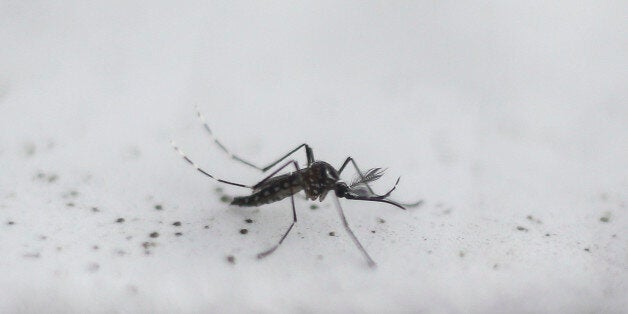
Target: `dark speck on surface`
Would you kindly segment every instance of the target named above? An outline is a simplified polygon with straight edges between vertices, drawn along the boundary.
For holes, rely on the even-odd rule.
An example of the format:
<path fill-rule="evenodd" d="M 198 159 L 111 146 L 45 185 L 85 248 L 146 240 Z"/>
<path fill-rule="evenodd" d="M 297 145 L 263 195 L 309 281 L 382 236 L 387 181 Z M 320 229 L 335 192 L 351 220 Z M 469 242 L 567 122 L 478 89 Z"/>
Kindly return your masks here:
<path fill-rule="evenodd" d="M 99 270 L 100 266 L 98 263 L 90 263 L 89 265 L 88 263 L 87 270 L 88 272 L 93 273 Z"/>
<path fill-rule="evenodd" d="M 209 229 L 209 227 L 210 226 L 206 225 L 205 224 L 204 229 Z"/>
<path fill-rule="evenodd" d="M 249 223 L 253 223 L 253 220 L 249 218 L 245 219 L 245 222 L 251 224 Z"/>
<path fill-rule="evenodd" d="M 522 226 L 517 226 L 517 230 L 525 232 L 529 231 L 528 230 L 528 229 Z"/>
<path fill-rule="evenodd" d="M 118 223 L 122 223 L 125 222 L 125 219 L 123 218 L 119 218 L 114 222 Z"/>
<path fill-rule="evenodd" d="M 37 179 L 42 181 L 46 181 L 50 183 L 51 183 L 55 182 L 58 178 L 59 177 L 55 174 L 48 174 L 48 175 L 42 172 L 38 172 L 35 177 Z"/>
<path fill-rule="evenodd" d="M 378 222 L 382 224 L 386 222 L 383 218 L 378 217 L 377 220 Z"/>
<path fill-rule="evenodd" d="M 98 207 L 93 207 L 91 208 L 92 212 L 100 212 L 100 209 L 99 211 Z"/>
<path fill-rule="evenodd" d="M 157 210 L 162 210 L 163 208 L 163 206 L 159 204 L 158 204 L 153 207 Z"/>
<path fill-rule="evenodd" d="M 226 257 L 227 261 L 231 264 L 235 264 L 236 260 L 234 256 L 232 255 L 230 255 Z"/>
<path fill-rule="evenodd" d="M 377 232 L 375 230 L 371 230 L 371 233 L 375 234 Z"/>
<path fill-rule="evenodd" d="M 155 238 L 159 237 L 159 233 L 157 232 L 152 232 L 150 235 L 151 238 Z"/>
<path fill-rule="evenodd" d="M 589 252 L 590 252 L 590 248 L 586 247 L 588 248 L 584 248 L 584 251 Z"/>
<path fill-rule="evenodd" d="M 244 234 L 243 235 L 248 233 L 248 230 L 246 229 L 240 229 L 240 234 Z"/>
<path fill-rule="evenodd" d="M 13 221 L 9 221 L 8 220 L 7 225 L 13 225 L 16 223 Z"/>
<path fill-rule="evenodd" d="M 177 237 L 182 235 L 182 233 L 181 232 L 177 232 L 176 231 L 175 236 L 177 236 Z"/>
<path fill-rule="evenodd" d="M 530 221 L 534 222 L 538 224 L 540 224 L 543 222 L 540 219 L 536 218 L 531 215 L 528 215 L 526 218 Z"/>
<path fill-rule="evenodd" d="M 151 247 L 155 247 L 157 245 L 153 242 L 149 242 L 147 241 L 142 243 L 142 248 L 143 246 L 145 255 L 150 255 L 151 253 L 150 249 Z"/>
<path fill-rule="evenodd" d="M 331 231 L 333 232 L 329 232 L 329 236 L 333 236 L 331 237 L 335 236 L 335 232 Z"/>
<path fill-rule="evenodd" d="M 34 143 L 29 142 L 24 144 L 23 149 L 25 156 L 29 157 L 34 155 L 36 152 L 36 147 Z"/>
<path fill-rule="evenodd" d="M 546 233 L 545 236 L 548 237 L 551 235 L 548 233 Z"/>
<path fill-rule="evenodd" d="M 94 250 L 99 250 L 99 246 L 97 245 L 95 245 L 91 248 Z"/>
<path fill-rule="evenodd" d="M 316 204 L 311 204 L 310 207 L 311 210 L 315 210 L 319 208 L 320 207 Z"/>
<path fill-rule="evenodd" d="M 72 202 L 69 202 L 65 204 L 67 205 L 65 206 L 69 207 L 73 207 L 76 205 Z"/>
<path fill-rule="evenodd" d="M 74 198 L 78 197 L 79 193 L 79 192 L 75 190 L 71 190 L 71 191 L 64 193 L 62 196 L 67 199 L 68 198 Z"/>
<path fill-rule="evenodd" d="M 129 294 L 135 295 L 138 294 L 139 290 L 137 286 L 133 285 L 128 285 L 127 288 L 127 292 L 128 290 Z"/>
<path fill-rule="evenodd" d="M 23 255 L 23 257 L 28 258 L 40 258 L 40 256 L 41 256 L 39 252 L 35 253 L 27 253 Z"/>
<path fill-rule="evenodd" d="M 606 212 L 599 220 L 602 222 L 607 223 L 610 221 L 611 216 L 610 212 Z"/>
<path fill-rule="evenodd" d="M 171 225 L 176 226 L 178 226 L 176 227 L 181 226 L 181 222 L 177 221 L 175 222 Z"/>
<path fill-rule="evenodd" d="M 224 203 L 227 203 L 231 201 L 231 198 L 230 197 L 226 195 L 222 195 L 220 198 L 220 201 Z"/>

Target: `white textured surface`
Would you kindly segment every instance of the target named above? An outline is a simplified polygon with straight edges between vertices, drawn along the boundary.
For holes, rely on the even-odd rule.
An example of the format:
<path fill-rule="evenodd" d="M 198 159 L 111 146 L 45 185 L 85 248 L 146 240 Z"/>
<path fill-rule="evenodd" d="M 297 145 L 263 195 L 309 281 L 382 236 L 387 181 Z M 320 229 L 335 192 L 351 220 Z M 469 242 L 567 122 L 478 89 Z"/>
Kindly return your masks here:
<path fill-rule="evenodd" d="M 627 278 L 628 117 L 626 83 L 626 5 L 620 1 L 522 2 L 518 4 L 413 2 L 398 5 L 324 2 L 314 4 L 203 2 L 44 2 L 1 1 L 0 10 L 0 312 L 197 312 L 201 311 L 356 312 L 626 312 Z M 263 176 L 234 162 L 209 143 L 193 112 L 194 104 L 200 107 L 225 145 L 250 160 L 263 165 L 305 140 L 313 146 L 316 157 L 338 165 L 349 154 L 364 168 L 388 166 L 388 175 L 375 186 L 381 192 L 403 176 L 395 197 L 402 200 L 425 199 L 425 206 L 405 212 L 383 204 L 342 202 L 353 230 L 380 266 L 371 271 L 340 225 L 331 200 L 312 211 L 306 201 L 297 200 L 299 223 L 276 253 L 261 262 L 253 257 L 276 242 L 292 219 L 288 200 L 256 209 L 230 208 L 220 201 L 215 184 L 192 170 L 167 144 L 172 137 L 199 164 L 221 177 L 251 184 Z M 228 195 L 247 192 L 225 186 Z M 235 265 L 225 261 L 228 254 L 236 257 Z"/>

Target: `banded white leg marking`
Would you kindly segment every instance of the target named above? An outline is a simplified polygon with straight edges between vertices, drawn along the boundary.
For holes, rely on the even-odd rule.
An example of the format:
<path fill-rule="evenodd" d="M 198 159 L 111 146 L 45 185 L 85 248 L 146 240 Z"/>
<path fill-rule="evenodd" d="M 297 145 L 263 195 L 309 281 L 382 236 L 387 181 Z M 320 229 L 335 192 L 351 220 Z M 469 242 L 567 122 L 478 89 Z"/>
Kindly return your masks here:
<path fill-rule="evenodd" d="M 256 169 L 263 171 L 263 169 L 249 162 L 230 152 L 215 136 L 207 123 L 205 118 L 200 111 L 197 106 L 195 108 L 199 119 L 213 142 L 232 159 L 236 160 Z"/>
<path fill-rule="evenodd" d="M 249 188 L 253 188 L 250 186 L 225 180 L 215 177 L 201 168 L 185 154 L 182 150 L 177 147 L 175 143 L 171 140 L 170 142 L 173 148 L 181 155 L 183 159 L 191 165 L 198 171 L 205 175 L 206 176 L 211 178 L 219 182 L 232 185 Z"/>

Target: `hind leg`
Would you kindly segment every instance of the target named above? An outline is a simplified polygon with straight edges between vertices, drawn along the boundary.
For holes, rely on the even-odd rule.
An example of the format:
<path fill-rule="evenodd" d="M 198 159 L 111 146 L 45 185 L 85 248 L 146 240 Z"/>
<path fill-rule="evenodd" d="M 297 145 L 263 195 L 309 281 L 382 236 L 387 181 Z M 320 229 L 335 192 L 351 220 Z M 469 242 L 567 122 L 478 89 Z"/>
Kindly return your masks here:
<path fill-rule="evenodd" d="M 305 147 L 307 160 L 307 166 L 310 166 L 313 161 L 314 163 L 314 158 L 312 149 L 305 143 L 298 146 L 277 160 L 271 163 L 265 167 L 260 167 L 234 154 L 227 149 L 215 136 L 206 121 L 203 115 L 197 109 L 197 115 L 204 127 L 207 132 L 214 143 L 231 158 L 253 168 L 265 172 L 297 151 L 303 147 Z"/>

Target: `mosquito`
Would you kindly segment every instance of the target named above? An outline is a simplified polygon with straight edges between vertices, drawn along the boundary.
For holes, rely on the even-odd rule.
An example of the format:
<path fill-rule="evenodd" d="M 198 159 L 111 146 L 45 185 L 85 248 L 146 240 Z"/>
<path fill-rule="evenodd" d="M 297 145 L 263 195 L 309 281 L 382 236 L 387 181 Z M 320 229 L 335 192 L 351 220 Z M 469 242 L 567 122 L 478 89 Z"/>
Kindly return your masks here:
<path fill-rule="evenodd" d="M 335 201 L 338 212 L 345 229 L 357 247 L 366 259 L 370 268 L 377 265 L 364 248 L 350 228 L 338 198 L 386 203 L 404 209 L 420 205 L 422 201 L 407 204 L 398 202 L 388 198 L 399 182 L 400 176 L 392 188 L 382 195 L 377 195 L 368 184 L 381 178 L 385 170 L 381 168 L 373 168 L 364 173 L 360 170 L 353 157 L 347 157 L 338 170 L 328 163 L 320 160 L 315 160 L 311 147 L 305 143 L 298 146 L 265 167 L 260 167 L 230 152 L 214 135 L 202 114 L 197 109 L 197 116 L 213 142 L 232 159 L 265 173 L 301 149 L 305 150 L 307 161 L 306 167 L 301 168 L 296 160 L 292 159 L 284 163 L 261 181 L 252 186 L 221 179 L 202 169 L 193 161 L 171 140 L 171 145 L 183 158 L 187 162 L 202 174 L 220 183 L 251 189 L 252 191 L 250 195 L 236 197 L 232 200 L 231 205 L 250 207 L 263 205 L 279 201 L 289 197 L 291 202 L 293 218 L 292 222 L 277 244 L 267 250 L 257 254 L 257 258 L 261 259 L 273 253 L 284 241 L 297 221 L 294 195 L 300 192 L 305 192 L 306 199 L 323 201 L 329 192 L 333 191 Z M 349 184 L 339 177 L 350 163 L 358 174 Z M 277 174 L 282 170 L 291 166 L 294 167 L 294 171 L 283 174 Z"/>

